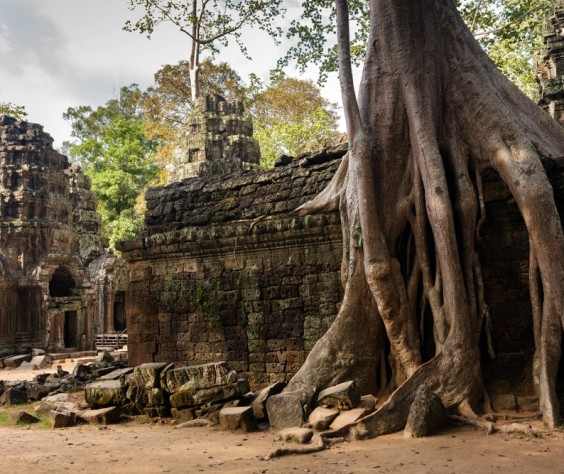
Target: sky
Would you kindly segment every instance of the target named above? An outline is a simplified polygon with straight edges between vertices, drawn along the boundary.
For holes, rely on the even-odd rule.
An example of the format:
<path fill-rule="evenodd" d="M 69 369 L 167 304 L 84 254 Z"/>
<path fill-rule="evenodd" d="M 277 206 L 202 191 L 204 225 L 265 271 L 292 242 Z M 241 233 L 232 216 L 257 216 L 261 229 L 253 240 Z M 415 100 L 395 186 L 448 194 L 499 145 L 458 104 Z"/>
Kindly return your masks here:
<path fill-rule="evenodd" d="M 71 128 L 61 117 L 68 107 L 83 105 L 98 106 L 117 96 L 120 87 L 137 82 L 144 89 L 152 84 L 154 73 L 165 64 L 174 64 L 188 57 L 188 38 L 170 25 L 159 25 L 150 40 L 141 34 L 121 30 L 127 20 L 139 17 L 141 11 L 128 11 L 129 0 L 0 0 L 0 102 L 11 102 L 25 107 L 28 114 L 27 120 L 44 125 L 44 130 L 54 138 L 56 148 L 70 138 Z M 252 71 L 265 79 L 284 51 L 284 46 L 276 46 L 266 34 L 258 31 L 245 31 L 245 41 L 253 60 L 248 62 L 234 46 L 220 52 L 217 60 L 229 62 L 245 81 Z M 322 92 L 325 97 L 334 102 L 341 103 L 337 77 L 331 77 Z M 316 79 L 316 71 L 310 71 L 304 76 L 289 68 L 287 75 L 309 79 Z M 291 14 L 296 12 L 297 0 L 284 2 Z"/>

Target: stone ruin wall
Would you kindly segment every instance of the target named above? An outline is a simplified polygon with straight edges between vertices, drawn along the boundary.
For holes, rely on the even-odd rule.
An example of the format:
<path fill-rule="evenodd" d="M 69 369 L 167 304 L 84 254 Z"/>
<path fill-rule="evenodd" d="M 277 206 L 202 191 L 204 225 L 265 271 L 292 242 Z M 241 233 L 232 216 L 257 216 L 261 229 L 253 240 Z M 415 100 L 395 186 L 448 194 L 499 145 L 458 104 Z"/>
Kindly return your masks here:
<path fill-rule="evenodd" d="M 120 287 L 124 290 L 126 273 L 116 257 L 104 251 L 105 243 L 99 232 L 101 218 L 96 211 L 96 197 L 86 176 L 76 167 L 70 165 L 67 158 L 52 149 L 52 138 L 38 125 L 0 115 L 0 289 L 0 354 L 25 350 L 34 347 L 56 350 L 93 348 L 96 331 L 109 327 L 111 303 Z"/>
<path fill-rule="evenodd" d="M 129 357 L 131 365 L 154 361 L 185 361 L 197 363 L 225 360 L 236 370 L 248 376 L 252 386 L 288 380 L 298 369 L 316 340 L 324 333 L 336 316 L 343 292 L 340 282 L 341 230 L 338 212 L 304 217 L 295 217 L 291 211 L 323 189 L 338 166 L 342 150 L 338 153 L 323 153 L 270 171 L 250 172 L 188 180 L 148 191 L 145 237 L 125 244 L 122 253 L 129 263 L 131 281 L 128 290 Z M 534 399 L 531 370 L 534 347 L 528 285 L 528 236 L 522 218 L 507 188 L 493 170 L 482 173 L 488 216 L 483 228 L 480 255 L 483 269 L 486 299 L 491 311 L 493 344 L 496 354 L 492 361 L 484 350 L 483 360 L 486 382 L 493 394 L 517 393 L 523 406 Z M 562 181 L 561 170 L 552 169 L 550 179 Z"/>

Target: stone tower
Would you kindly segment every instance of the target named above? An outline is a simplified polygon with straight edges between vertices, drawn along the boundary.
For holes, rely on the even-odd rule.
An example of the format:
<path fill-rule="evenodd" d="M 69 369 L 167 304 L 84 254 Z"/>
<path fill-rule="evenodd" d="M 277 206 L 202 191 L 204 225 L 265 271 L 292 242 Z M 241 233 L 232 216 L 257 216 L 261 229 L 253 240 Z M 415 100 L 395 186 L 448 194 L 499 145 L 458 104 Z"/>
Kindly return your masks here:
<path fill-rule="evenodd" d="M 244 114 L 244 108 L 242 102 L 238 101 L 231 102 L 218 95 L 199 98 L 192 112 L 187 118 L 180 135 L 178 145 L 174 152 L 173 167 L 169 177 L 169 182 L 175 182 L 183 179 L 218 174 L 223 174 L 235 171 L 257 167 L 260 159 L 260 149 L 257 141 L 252 137 L 253 133 L 252 119 Z"/>
<path fill-rule="evenodd" d="M 560 123 L 564 125 L 564 1 L 558 0 L 554 4 L 553 14 L 546 21 L 543 29 L 544 37 L 544 46 L 542 51 L 537 55 L 536 64 L 536 77 L 540 87 L 540 91 L 539 104 L 553 117 Z"/>

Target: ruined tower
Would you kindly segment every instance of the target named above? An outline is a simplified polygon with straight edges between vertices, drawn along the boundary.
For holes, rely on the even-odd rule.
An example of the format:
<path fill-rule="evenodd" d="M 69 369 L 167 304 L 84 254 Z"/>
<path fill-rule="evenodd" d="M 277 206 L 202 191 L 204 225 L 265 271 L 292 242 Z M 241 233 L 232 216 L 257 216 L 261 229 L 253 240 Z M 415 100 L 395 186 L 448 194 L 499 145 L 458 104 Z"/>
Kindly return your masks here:
<path fill-rule="evenodd" d="M 253 133 L 252 121 L 249 116 L 245 116 L 242 101 L 228 101 L 219 95 L 212 96 L 208 95 L 198 100 L 182 129 L 174 155 L 174 163 L 169 178 L 169 182 L 174 182 L 189 178 L 230 173 L 230 172 L 257 167 L 260 159 L 260 149 L 257 141 L 252 137 Z"/>

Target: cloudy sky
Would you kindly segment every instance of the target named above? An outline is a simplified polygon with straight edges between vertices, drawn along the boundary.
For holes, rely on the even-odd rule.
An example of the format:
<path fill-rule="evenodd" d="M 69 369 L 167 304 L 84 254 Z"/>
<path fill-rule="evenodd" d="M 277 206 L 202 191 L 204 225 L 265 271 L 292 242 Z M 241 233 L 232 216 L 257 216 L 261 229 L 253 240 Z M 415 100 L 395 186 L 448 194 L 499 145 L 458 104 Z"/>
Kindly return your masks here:
<path fill-rule="evenodd" d="M 70 136 L 70 128 L 61 116 L 68 107 L 80 105 L 98 106 L 115 96 L 121 86 L 137 83 L 143 88 L 152 84 L 154 74 L 163 64 L 174 64 L 188 56 L 188 43 L 186 37 L 171 26 L 160 25 L 150 40 L 137 33 L 129 33 L 121 30 L 126 20 L 137 18 L 140 13 L 128 11 L 128 0 L 0 0 L 0 102 L 10 102 L 25 106 L 30 121 L 42 124 L 47 132 L 53 136 L 57 147 Z M 268 37 L 259 32 L 248 31 L 246 43 L 253 58 L 252 63 L 240 55 L 234 47 L 222 52 L 218 59 L 229 62 L 245 80 L 252 71 L 267 79 L 268 73 L 282 53 L 284 47 L 276 47 Z M 322 92 L 331 100 L 339 102 L 337 78 L 332 78 Z M 315 78 L 315 71 L 310 71 L 309 78 Z M 294 71 L 288 70 L 288 75 L 299 75 Z M 284 3 L 290 6 L 295 2 L 291 0 Z"/>

